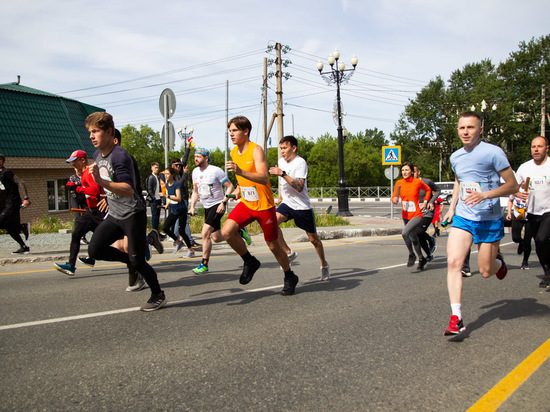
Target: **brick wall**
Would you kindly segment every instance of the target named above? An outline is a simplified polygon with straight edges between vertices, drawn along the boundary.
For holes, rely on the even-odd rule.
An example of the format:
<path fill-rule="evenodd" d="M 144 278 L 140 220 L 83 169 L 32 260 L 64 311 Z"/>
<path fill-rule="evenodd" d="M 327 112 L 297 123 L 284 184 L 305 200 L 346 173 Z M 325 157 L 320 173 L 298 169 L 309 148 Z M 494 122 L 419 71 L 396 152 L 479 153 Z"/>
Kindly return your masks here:
<path fill-rule="evenodd" d="M 39 158 L 19 158 L 11 157 L 6 159 L 5 166 L 14 172 L 15 175 L 24 180 L 27 186 L 31 203 L 29 208 L 21 210 L 21 221 L 34 223 L 41 220 L 44 215 L 51 216 L 61 220 L 71 221 L 75 218 L 72 213 L 68 211 L 58 212 L 48 212 L 48 205 L 47 180 L 66 179 L 75 172 L 71 165 L 66 163 L 65 159 Z M 22 199 L 25 193 L 21 193 Z"/>

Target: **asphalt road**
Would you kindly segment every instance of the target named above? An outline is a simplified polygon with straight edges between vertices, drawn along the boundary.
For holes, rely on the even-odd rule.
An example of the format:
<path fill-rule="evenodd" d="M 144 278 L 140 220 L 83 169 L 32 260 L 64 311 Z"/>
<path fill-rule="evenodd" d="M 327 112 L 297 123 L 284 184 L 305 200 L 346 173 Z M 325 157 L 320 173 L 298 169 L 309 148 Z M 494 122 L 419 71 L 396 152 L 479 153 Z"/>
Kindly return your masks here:
<path fill-rule="evenodd" d="M 241 261 L 229 250 L 215 250 L 209 275 L 194 276 L 190 271 L 200 259 L 183 260 L 170 254 L 154 255 L 153 262 L 170 303 L 158 312 L 144 313 L 137 310 L 149 297 L 149 290 L 126 294 L 127 276 L 124 266 L 100 262 L 94 269 L 80 269 L 73 279 L 54 270 L 51 262 L 0 266 L 0 410 L 12 411 L 55 410 L 134 410 L 403 411 L 466 411 L 549 339 L 550 293 L 538 288 L 540 271 L 533 252 L 531 271 L 519 271 L 521 260 L 507 234 L 502 249 L 511 271 L 504 280 L 483 279 L 477 274 L 465 280 L 463 314 L 467 331 L 458 337 L 443 337 L 450 313 L 446 289 L 444 246 L 446 236 L 440 238 L 435 260 L 421 273 L 404 266 L 408 254 L 399 236 L 342 239 L 324 242 L 333 278 L 327 282 L 319 282 L 319 261 L 310 243 L 293 244 L 299 255 L 293 266 L 301 281 L 294 296 L 281 297 L 282 272 L 266 247 L 259 245 L 250 249 L 263 263 L 250 285 L 242 286 L 238 283 Z M 550 368 L 547 360 L 501 405 L 499 411 L 541 411 L 550 409 Z M 472 254 L 472 267 L 476 266 L 477 254 Z"/>

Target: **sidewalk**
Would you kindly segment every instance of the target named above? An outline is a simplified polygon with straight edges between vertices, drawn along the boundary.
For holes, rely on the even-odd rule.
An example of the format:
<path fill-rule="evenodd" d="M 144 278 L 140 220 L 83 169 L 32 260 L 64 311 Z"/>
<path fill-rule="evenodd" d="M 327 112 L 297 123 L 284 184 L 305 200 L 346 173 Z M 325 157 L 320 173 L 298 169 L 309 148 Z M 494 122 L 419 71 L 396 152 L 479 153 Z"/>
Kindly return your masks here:
<path fill-rule="evenodd" d="M 47 234 L 31 235 L 27 243 L 31 250 L 30 254 L 19 256 L 10 254 L 19 247 L 9 235 L 0 235 L 0 266 L 21 263 L 48 261 L 64 262 L 68 260 L 69 254 L 69 246 L 71 239 L 71 234 L 56 234 Z M 401 233 L 403 226 L 402 219 L 394 219 L 364 216 L 348 216 L 351 226 L 323 227 L 318 228 L 318 234 L 322 240 L 356 237 L 397 235 Z M 285 239 L 288 243 L 309 242 L 303 230 L 296 228 L 284 228 L 283 232 Z M 265 245 L 262 234 L 252 235 L 252 245 Z M 169 238 L 164 244 L 166 250 L 171 251 L 172 242 Z M 228 247 L 225 242 L 213 245 L 213 249 Z M 80 255 L 86 255 L 87 245 L 81 245 Z M 156 249 L 150 248 L 153 255 L 157 254 Z M 195 239 L 200 235 L 194 234 Z"/>

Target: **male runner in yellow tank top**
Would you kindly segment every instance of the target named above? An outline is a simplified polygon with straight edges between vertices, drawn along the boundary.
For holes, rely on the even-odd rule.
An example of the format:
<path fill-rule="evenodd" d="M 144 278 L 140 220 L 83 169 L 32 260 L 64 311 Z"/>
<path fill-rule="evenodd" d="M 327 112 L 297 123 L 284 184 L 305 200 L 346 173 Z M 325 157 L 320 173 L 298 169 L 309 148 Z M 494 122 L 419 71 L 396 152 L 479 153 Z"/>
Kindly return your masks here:
<path fill-rule="evenodd" d="M 266 243 L 282 268 L 285 274 L 282 295 L 293 295 L 299 279 L 291 270 L 288 257 L 279 241 L 278 234 L 278 228 L 274 198 L 270 186 L 266 156 L 262 148 L 250 140 L 251 123 L 245 116 L 239 116 L 230 120 L 228 124 L 229 133 L 232 141 L 235 146 L 231 152 L 232 161 L 226 162 L 226 172 L 235 172 L 241 193 L 241 200 L 229 215 L 222 229 L 222 234 L 228 243 L 242 258 L 244 262 L 242 273 L 239 280 L 241 284 L 248 284 L 261 265 L 260 261 L 249 253 L 244 242 L 240 239 L 239 230 L 243 228 L 255 220 L 259 223 L 263 231 Z"/>

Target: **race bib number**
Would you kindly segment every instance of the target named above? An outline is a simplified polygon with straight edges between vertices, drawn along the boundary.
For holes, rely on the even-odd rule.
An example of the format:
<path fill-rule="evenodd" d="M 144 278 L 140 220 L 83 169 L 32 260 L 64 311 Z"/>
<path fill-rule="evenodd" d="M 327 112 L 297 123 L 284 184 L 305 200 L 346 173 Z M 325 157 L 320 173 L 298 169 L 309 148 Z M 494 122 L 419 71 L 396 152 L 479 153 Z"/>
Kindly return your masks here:
<path fill-rule="evenodd" d="M 210 185 L 206 184 L 199 184 L 198 187 L 198 192 L 201 197 L 206 197 L 211 195 L 211 190 Z"/>
<path fill-rule="evenodd" d="M 546 189 L 547 185 L 547 180 L 546 176 L 542 176 L 544 177 L 536 177 L 530 178 L 529 186 L 529 190 L 542 190 Z"/>
<path fill-rule="evenodd" d="M 481 184 L 478 182 L 461 182 L 460 185 L 460 198 L 463 202 L 464 201 L 470 192 L 482 192 L 481 188 Z"/>
<path fill-rule="evenodd" d="M 241 187 L 241 194 L 243 198 L 247 201 L 252 202 L 257 201 L 259 200 L 259 196 L 256 187 Z"/>
<path fill-rule="evenodd" d="M 402 207 L 403 211 L 408 212 L 416 212 L 416 205 L 414 201 L 403 201 L 402 203 Z"/>

